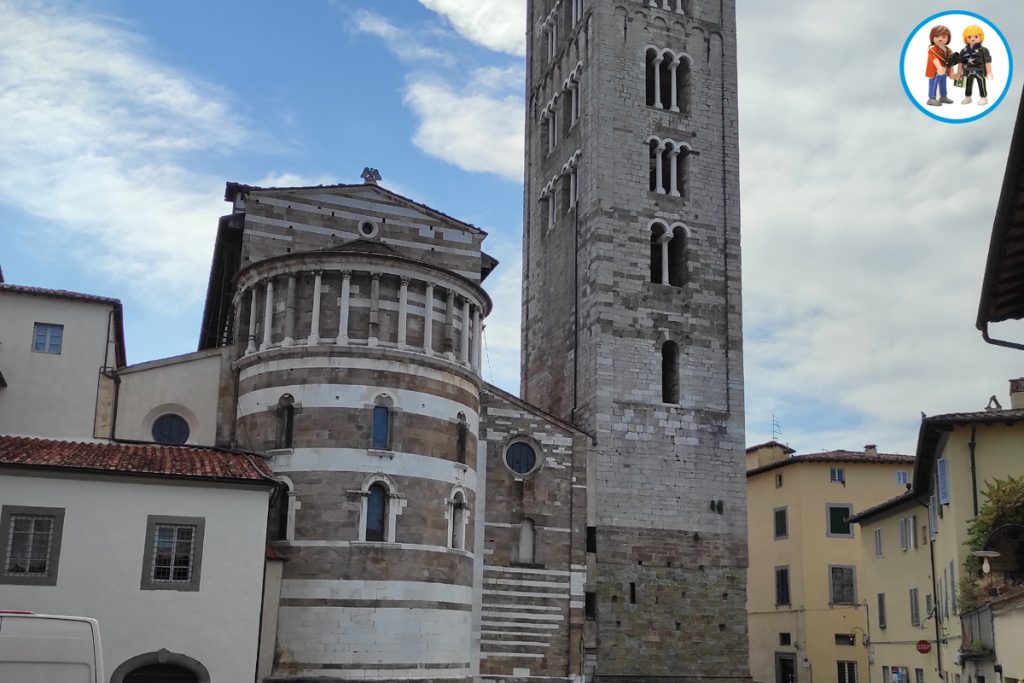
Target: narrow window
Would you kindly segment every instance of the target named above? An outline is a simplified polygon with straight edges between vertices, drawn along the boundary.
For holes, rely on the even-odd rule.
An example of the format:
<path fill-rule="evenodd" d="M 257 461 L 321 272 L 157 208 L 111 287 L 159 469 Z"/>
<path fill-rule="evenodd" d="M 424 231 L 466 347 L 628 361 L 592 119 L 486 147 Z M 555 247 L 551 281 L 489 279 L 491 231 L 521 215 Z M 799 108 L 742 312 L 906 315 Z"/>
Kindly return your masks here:
<path fill-rule="evenodd" d="M 662 188 L 663 174 L 661 167 L 661 157 L 663 149 L 657 140 L 651 140 L 649 144 L 649 187 L 650 191 L 658 191 L 665 192 Z"/>
<path fill-rule="evenodd" d="M 389 446 L 390 409 L 386 406 L 375 406 L 373 410 L 372 439 L 372 448 L 380 450 L 387 450 Z"/>
<path fill-rule="evenodd" d="M 561 205 L 564 213 L 569 213 L 572 207 L 571 194 L 571 178 L 569 173 L 565 173 L 560 178 L 560 183 Z"/>
<path fill-rule="evenodd" d="M 295 414 L 294 397 L 290 394 L 286 393 L 279 398 L 278 405 L 279 426 L 278 437 L 278 448 L 287 449 L 292 447 Z"/>
<path fill-rule="evenodd" d="M 856 601 L 855 588 L 855 568 L 847 566 L 830 566 L 830 603 L 835 604 L 854 604 Z"/>
<path fill-rule="evenodd" d="M 597 620 L 597 605 L 596 592 L 588 591 L 584 593 L 585 601 L 585 618 L 588 620 Z"/>
<path fill-rule="evenodd" d="M 526 518 L 520 521 L 519 527 L 518 552 L 519 562 L 523 564 L 533 564 L 535 561 L 535 526 L 532 520 Z"/>
<path fill-rule="evenodd" d="M 877 593 L 877 599 L 878 628 L 883 630 L 887 628 L 885 593 Z"/>
<path fill-rule="evenodd" d="M 919 668 L 915 668 L 915 683 L 925 683 L 924 669 Z"/>
<path fill-rule="evenodd" d="M 385 486 L 378 482 L 370 486 L 367 497 L 367 509 L 365 541 L 385 541 L 388 491 Z"/>
<path fill-rule="evenodd" d="M 49 324 L 36 322 L 34 326 L 33 346 L 32 347 L 33 352 L 55 354 L 61 354 L 62 347 L 63 325 L 57 324 Z"/>
<path fill-rule="evenodd" d="M 950 499 L 948 479 L 947 459 L 941 458 L 936 461 L 936 470 L 938 499 L 940 504 L 945 505 L 950 503 Z"/>
<path fill-rule="evenodd" d="M 916 627 L 921 625 L 920 615 L 919 596 L 917 588 L 909 588 L 910 616 L 911 625 Z"/>
<path fill-rule="evenodd" d="M 779 632 L 779 646 L 792 646 L 792 637 L 790 632 Z"/>
<path fill-rule="evenodd" d="M 883 557 L 883 548 L 882 529 L 874 529 L 874 537 L 875 557 Z"/>
<path fill-rule="evenodd" d="M 784 481 L 782 473 L 778 473 L 777 475 L 776 473 L 776 488 L 782 488 L 783 486 L 783 481 Z"/>
<path fill-rule="evenodd" d="M 673 341 L 666 341 L 662 347 L 662 403 L 679 404 L 679 352 L 678 345 Z"/>
<path fill-rule="evenodd" d="M 954 614 L 958 612 L 957 601 L 957 593 L 955 573 L 955 566 L 954 561 L 950 560 L 948 571 L 949 573 L 949 582 L 950 596 L 952 608 Z"/>
<path fill-rule="evenodd" d="M 790 587 L 789 566 L 775 567 L 775 573 L 776 605 L 789 605 L 791 600 L 790 595 Z"/>
<path fill-rule="evenodd" d="M 664 260 L 663 252 L 665 248 L 663 243 L 665 238 L 666 229 L 664 225 L 657 223 L 651 227 L 650 248 L 650 278 L 652 283 L 664 283 L 664 277 L 663 264 Z"/>
<path fill-rule="evenodd" d="M 658 64 L 659 74 L 658 84 L 660 88 L 659 101 L 662 109 L 670 109 L 673 103 L 672 92 L 673 82 L 675 71 L 673 67 L 673 57 L 670 53 L 666 53 Z"/>
<path fill-rule="evenodd" d="M 837 683 L 858 683 L 857 674 L 857 661 L 837 661 Z"/>
<path fill-rule="evenodd" d="M 680 61 L 675 70 L 675 76 L 677 87 L 677 100 L 676 105 L 681 113 L 688 113 L 689 109 L 690 92 L 691 84 L 691 75 L 690 60 L 683 58 Z"/>
<path fill-rule="evenodd" d="M 929 593 L 925 595 L 925 617 L 926 619 L 934 617 L 934 602 L 933 595 Z"/>
<path fill-rule="evenodd" d="M 888 666 L 882 666 L 882 675 L 883 683 L 892 683 L 891 668 Z"/>
<path fill-rule="evenodd" d="M 787 508 L 783 507 L 774 510 L 774 539 L 783 539 L 788 537 L 788 521 Z"/>
<path fill-rule="evenodd" d="M 630 604 L 636 604 L 636 584 L 632 581 L 629 585 L 629 594 Z"/>
<path fill-rule="evenodd" d="M 672 190 L 673 196 L 679 196 L 685 199 L 688 195 L 688 182 L 690 149 L 684 146 L 679 146 L 678 153 L 669 157 L 671 163 L 675 165 L 675 169 L 669 169 L 670 179 L 674 176 L 675 180 Z"/>
<path fill-rule="evenodd" d="M 541 128 L 540 130 L 541 134 L 541 146 L 545 153 L 550 152 L 551 146 L 550 136 L 549 133 L 550 131 L 548 122 L 550 117 L 550 112 L 546 110 L 542 113 Z"/>
<path fill-rule="evenodd" d="M 456 447 L 457 458 L 459 463 L 464 464 L 467 462 L 468 435 L 468 428 L 465 415 L 463 413 L 459 413 L 457 426 Z"/>
<path fill-rule="evenodd" d="M 461 550 L 465 548 L 466 504 L 463 492 L 456 492 L 453 497 L 451 507 L 451 516 L 452 522 L 450 542 L 450 548 Z"/>
<path fill-rule="evenodd" d="M 668 256 L 669 264 L 669 284 L 675 286 L 683 286 L 687 281 L 688 258 L 687 249 L 687 238 L 686 231 L 681 227 L 676 227 L 673 232 L 671 239 L 668 245 L 669 252 Z"/>
<path fill-rule="evenodd" d="M 902 551 L 906 551 L 909 547 L 908 520 L 907 518 L 901 518 L 899 521 L 900 547 Z"/>
<path fill-rule="evenodd" d="M 655 75 L 657 67 L 655 61 L 657 57 L 657 51 L 649 48 L 646 52 L 646 102 L 647 106 L 655 106 Z"/>
<path fill-rule="evenodd" d="M 586 552 L 591 553 L 596 553 L 597 544 L 596 527 L 588 525 L 586 533 Z"/>

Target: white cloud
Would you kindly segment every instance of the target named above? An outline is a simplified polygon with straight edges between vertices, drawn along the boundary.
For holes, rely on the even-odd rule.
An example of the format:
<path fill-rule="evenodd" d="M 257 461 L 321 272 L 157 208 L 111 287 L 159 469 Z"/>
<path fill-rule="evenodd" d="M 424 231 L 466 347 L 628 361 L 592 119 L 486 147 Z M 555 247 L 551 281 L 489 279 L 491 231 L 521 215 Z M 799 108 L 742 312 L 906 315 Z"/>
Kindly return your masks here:
<path fill-rule="evenodd" d="M 526 0 L 420 0 L 422 5 L 446 17 L 460 34 L 472 41 L 490 49 L 517 55 L 525 55 Z"/>
<path fill-rule="evenodd" d="M 183 162 L 185 154 L 219 152 L 239 144 L 246 132 L 222 97 L 213 89 L 141 55 L 142 43 L 132 34 L 65 9 L 33 4 L 0 4 L 0 121 L 0 201 L 47 222 L 65 243 L 85 244 L 72 253 L 93 271 L 132 284 L 134 292 L 155 297 L 171 288 L 182 295 L 174 298 L 176 305 L 193 304 L 202 295 L 217 216 L 224 211 L 220 180 L 186 172 Z"/>
<path fill-rule="evenodd" d="M 359 10 L 352 15 L 353 27 L 356 31 L 379 37 L 390 51 L 400 58 L 406 61 L 423 62 L 437 62 L 445 64 L 453 63 L 453 58 L 445 52 L 423 42 L 420 33 L 411 31 L 398 27 L 386 18 L 376 13 L 365 10 Z"/>
<path fill-rule="evenodd" d="M 493 173 L 514 182 L 523 182 L 524 104 L 522 96 L 498 94 L 471 87 L 460 91 L 439 77 L 417 77 L 410 80 L 404 100 L 420 118 L 412 141 L 425 152 L 468 171 Z M 470 80 L 478 80 L 484 76 L 475 71 Z"/>

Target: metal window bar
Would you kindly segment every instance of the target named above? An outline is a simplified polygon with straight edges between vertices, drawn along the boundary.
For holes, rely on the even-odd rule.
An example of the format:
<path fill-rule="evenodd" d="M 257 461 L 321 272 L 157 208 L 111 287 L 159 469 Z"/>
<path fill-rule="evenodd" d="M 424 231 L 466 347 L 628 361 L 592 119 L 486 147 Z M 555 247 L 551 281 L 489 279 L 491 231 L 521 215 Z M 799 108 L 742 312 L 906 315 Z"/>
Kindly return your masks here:
<path fill-rule="evenodd" d="M 11 515 L 7 552 L 8 558 L 4 573 L 9 576 L 31 576 L 44 577 L 48 575 L 50 551 L 52 539 L 52 518 L 22 515 Z"/>
<path fill-rule="evenodd" d="M 191 582 L 193 565 L 195 536 L 196 527 L 189 525 L 167 525 L 159 524 L 155 526 L 153 556 L 153 563 L 151 569 L 151 578 L 154 582 L 187 583 Z"/>

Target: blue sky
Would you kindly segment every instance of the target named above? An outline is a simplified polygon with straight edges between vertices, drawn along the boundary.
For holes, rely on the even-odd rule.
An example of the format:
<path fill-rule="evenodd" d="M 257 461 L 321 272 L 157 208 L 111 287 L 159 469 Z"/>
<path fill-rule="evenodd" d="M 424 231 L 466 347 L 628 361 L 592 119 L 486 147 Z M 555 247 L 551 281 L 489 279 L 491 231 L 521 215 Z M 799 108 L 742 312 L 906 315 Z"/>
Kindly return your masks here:
<path fill-rule="evenodd" d="M 306 0 L 302 2 L 0 1 L 0 263 L 7 281 L 115 296 L 126 304 L 128 360 L 137 362 L 194 350 L 217 217 L 230 209 L 222 200 L 225 181 L 283 185 L 356 181 L 364 165 L 379 167 L 386 186 L 488 230 L 486 249 L 503 263 L 487 283 L 497 307 L 488 324 L 486 378 L 513 391 L 517 390 L 524 0 Z M 911 451 L 920 413 L 981 409 L 991 394 L 1006 395 L 1006 379 L 1021 374 L 1021 355 L 986 346 L 972 328 L 991 222 L 1020 88 L 1020 68 L 1004 105 L 977 123 L 954 127 L 926 119 L 906 101 L 896 68 L 903 41 L 918 21 L 945 7 L 918 0 L 893 8 L 887 3 L 781 1 L 769 4 L 741 0 L 738 13 L 744 254 L 748 443 L 770 439 L 772 412 L 783 424 L 782 438 L 801 451 L 877 443 L 883 451 Z M 970 6 L 1001 27 L 1013 48 L 1024 41 L 1024 17 L 994 0 Z"/>

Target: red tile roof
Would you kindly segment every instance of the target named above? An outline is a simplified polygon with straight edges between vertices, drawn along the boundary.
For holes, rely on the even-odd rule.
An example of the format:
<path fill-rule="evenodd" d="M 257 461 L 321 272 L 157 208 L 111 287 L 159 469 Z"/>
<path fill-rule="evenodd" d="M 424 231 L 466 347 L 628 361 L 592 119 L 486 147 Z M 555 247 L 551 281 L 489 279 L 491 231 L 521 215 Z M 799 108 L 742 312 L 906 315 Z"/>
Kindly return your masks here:
<path fill-rule="evenodd" d="M 147 475 L 231 482 L 257 482 L 272 483 L 272 471 L 261 457 L 244 453 L 189 446 L 171 446 L 147 443 L 95 442 L 78 442 L 15 436 L 0 436 L 0 467 L 18 467 L 51 468 L 88 472 L 109 472 L 133 475 Z"/>
<path fill-rule="evenodd" d="M 853 463 L 876 464 L 898 464 L 913 465 L 916 457 L 909 455 L 876 453 L 878 454 L 871 454 L 860 451 L 835 450 L 816 453 L 796 455 L 761 466 L 747 471 L 747 477 L 782 467 L 804 463 Z"/>

